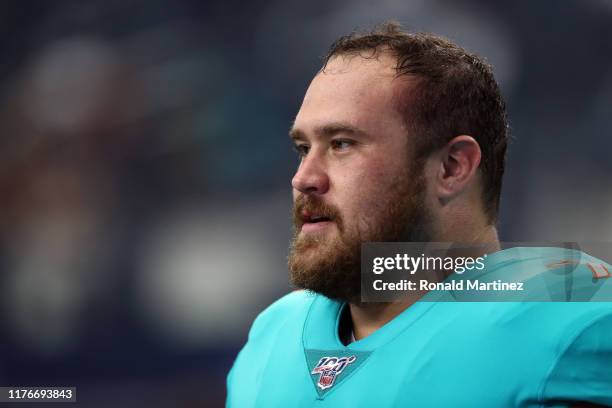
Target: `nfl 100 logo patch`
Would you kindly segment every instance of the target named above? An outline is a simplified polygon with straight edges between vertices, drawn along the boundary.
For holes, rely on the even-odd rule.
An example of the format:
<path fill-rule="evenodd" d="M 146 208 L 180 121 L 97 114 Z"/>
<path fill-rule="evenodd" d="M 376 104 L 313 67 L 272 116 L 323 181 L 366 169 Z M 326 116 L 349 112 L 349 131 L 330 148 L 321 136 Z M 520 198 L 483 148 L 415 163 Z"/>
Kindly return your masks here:
<path fill-rule="evenodd" d="M 358 358 L 353 355 L 352 356 L 340 357 L 332 357 L 326 356 L 321 358 L 317 364 L 313 369 L 311 373 L 313 375 L 319 375 L 317 385 L 321 390 L 325 390 L 333 386 L 337 376 L 339 376 L 349 364 L 353 363 Z"/>
<path fill-rule="evenodd" d="M 314 387 L 320 399 L 323 399 L 330 392 L 336 389 L 358 369 L 367 360 L 371 353 L 370 351 L 359 351 L 346 348 L 344 349 L 329 350 L 313 349 L 305 349 L 307 368 Z"/>

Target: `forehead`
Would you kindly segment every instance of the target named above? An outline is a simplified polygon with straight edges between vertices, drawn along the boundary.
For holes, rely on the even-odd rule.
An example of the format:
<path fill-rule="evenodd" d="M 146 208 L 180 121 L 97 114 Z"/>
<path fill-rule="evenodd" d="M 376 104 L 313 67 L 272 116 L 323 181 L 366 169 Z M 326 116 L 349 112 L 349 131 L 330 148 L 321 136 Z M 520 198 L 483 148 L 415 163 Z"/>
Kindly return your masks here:
<path fill-rule="evenodd" d="M 398 86 L 402 86 L 401 81 L 406 79 L 396 78 L 395 61 L 393 57 L 382 54 L 374 58 L 365 58 L 358 55 L 352 56 L 338 56 L 331 59 L 325 68 L 315 76 L 307 91 L 293 127 L 306 130 L 311 126 L 323 126 L 327 123 L 334 122 L 342 122 L 372 132 L 379 132 L 384 128 L 391 126 L 404 126 L 401 118 L 395 107 L 395 96 L 398 92 Z"/>

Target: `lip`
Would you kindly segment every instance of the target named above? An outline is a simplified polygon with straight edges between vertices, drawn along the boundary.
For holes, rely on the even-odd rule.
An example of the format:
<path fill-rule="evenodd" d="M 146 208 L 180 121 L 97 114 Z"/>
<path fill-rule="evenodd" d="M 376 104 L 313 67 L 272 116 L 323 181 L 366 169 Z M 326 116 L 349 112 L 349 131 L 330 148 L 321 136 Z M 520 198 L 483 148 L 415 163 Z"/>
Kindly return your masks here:
<path fill-rule="evenodd" d="M 307 233 L 324 231 L 325 230 L 331 227 L 333 223 L 333 221 L 322 221 L 314 223 L 308 222 L 303 223 L 302 227 L 301 228 L 301 232 Z"/>

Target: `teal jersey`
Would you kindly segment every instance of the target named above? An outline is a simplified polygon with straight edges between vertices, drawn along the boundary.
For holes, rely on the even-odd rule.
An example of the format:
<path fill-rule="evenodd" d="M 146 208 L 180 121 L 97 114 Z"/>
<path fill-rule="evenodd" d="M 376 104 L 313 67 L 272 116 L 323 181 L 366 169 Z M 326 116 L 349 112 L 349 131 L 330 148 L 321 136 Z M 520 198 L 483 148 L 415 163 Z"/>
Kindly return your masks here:
<path fill-rule="evenodd" d="M 307 291 L 296 291 L 280 299 L 258 316 L 253 325 L 246 344 L 238 356 L 228 377 L 227 407 L 512 407 L 570 407 L 574 400 L 612 406 L 612 303 L 597 301 L 612 298 L 612 279 L 607 278 L 606 271 L 612 271 L 609 264 L 580 252 L 565 249 L 547 248 L 514 248 L 489 255 L 486 272 L 501 276 L 516 273 L 528 279 L 544 279 L 554 290 L 551 300 L 580 300 L 580 302 L 449 302 L 420 300 L 366 338 L 344 346 L 339 337 L 339 321 L 345 304 Z M 572 281 L 568 284 L 567 273 L 558 272 L 572 264 Z"/>

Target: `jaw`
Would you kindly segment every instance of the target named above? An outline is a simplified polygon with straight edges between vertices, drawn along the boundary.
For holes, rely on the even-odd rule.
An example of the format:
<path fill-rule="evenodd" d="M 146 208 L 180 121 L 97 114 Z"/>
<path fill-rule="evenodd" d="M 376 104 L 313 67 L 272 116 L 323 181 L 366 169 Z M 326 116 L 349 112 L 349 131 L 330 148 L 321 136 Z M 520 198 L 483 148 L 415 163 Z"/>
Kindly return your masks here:
<path fill-rule="evenodd" d="M 303 231 L 298 232 L 293 241 L 292 246 L 292 257 L 302 263 L 317 263 L 321 261 L 321 258 L 328 258 L 330 255 L 329 251 L 337 246 L 337 230 L 334 234 L 333 225 L 332 228 L 326 228 L 322 230 L 314 232 L 312 231 Z"/>

